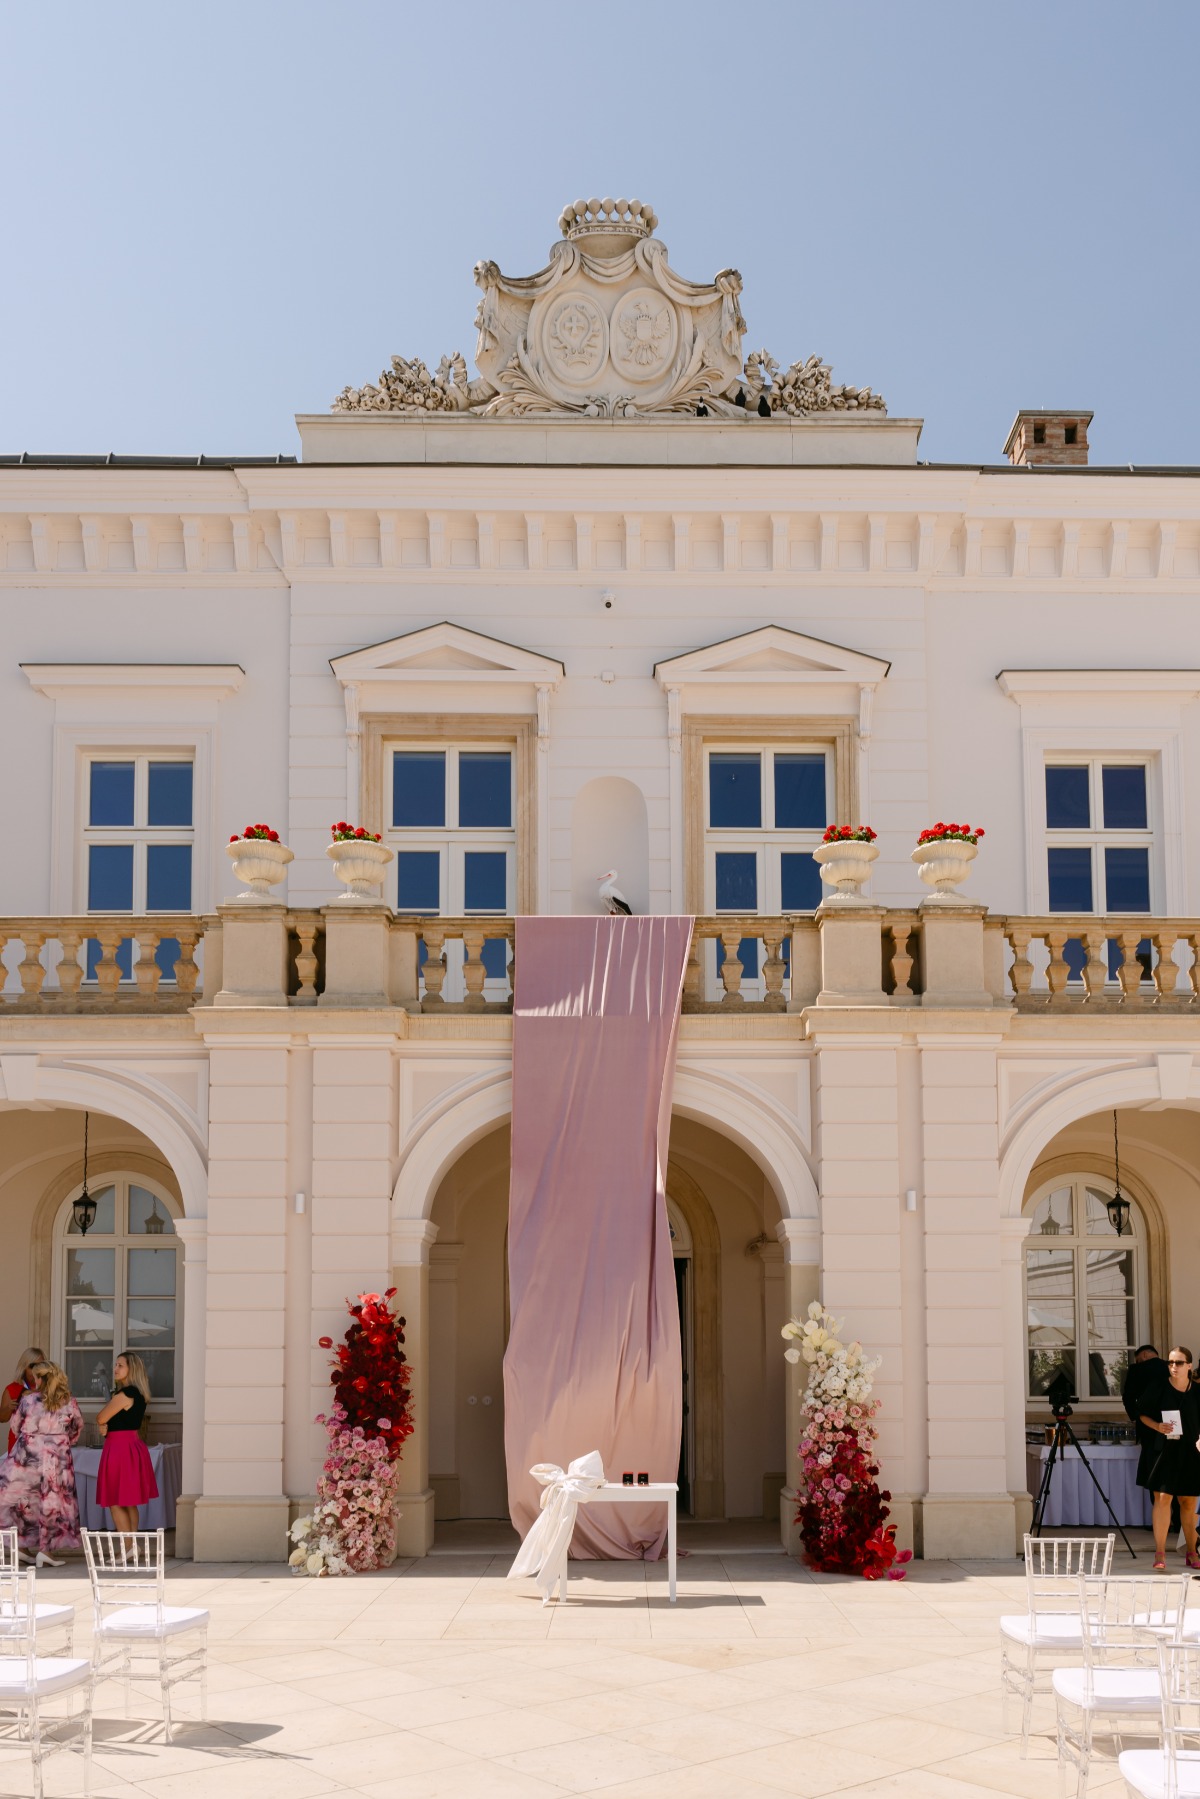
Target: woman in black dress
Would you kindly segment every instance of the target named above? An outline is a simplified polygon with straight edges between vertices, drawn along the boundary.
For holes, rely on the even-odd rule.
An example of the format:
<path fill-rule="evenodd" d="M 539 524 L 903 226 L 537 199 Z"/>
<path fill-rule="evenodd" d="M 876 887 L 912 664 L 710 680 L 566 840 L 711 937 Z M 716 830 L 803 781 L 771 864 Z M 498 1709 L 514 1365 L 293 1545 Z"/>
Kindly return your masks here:
<path fill-rule="evenodd" d="M 1178 1497 L 1187 1550 L 1186 1566 L 1200 1570 L 1200 1557 L 1197 1553 L 1197 1496 L 1200 1492 L 1200 1393 L 1191 1385 L 1192 1357 L 1189 1349 L 1177 1346 L 1170 1349 L 1167 1361 L 1169 1378 L 1148 1389 L 1142 1397 L 1141 1423 L 1158 1437 L 1157 1455 L 1149 1444 L 1139 1463 L 1138 1482 L 1153 1492 L 1152 1521 L 1155 1550 L 1154 1571 L 1166 1570 L 1166 1545 L 1173 1499 Z M 1179 1436 L 1173 1435 L 1171 1425 L 1163 1422 L 1164 1412 L 1178 1413 L 1181 1429 Z"/>

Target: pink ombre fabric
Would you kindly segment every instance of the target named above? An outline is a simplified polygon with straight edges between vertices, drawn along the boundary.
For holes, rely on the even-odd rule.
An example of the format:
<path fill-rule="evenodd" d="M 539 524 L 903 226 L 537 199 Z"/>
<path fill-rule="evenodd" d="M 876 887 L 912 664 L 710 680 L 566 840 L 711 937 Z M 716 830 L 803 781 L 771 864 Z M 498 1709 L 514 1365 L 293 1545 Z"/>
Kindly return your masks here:
<path fill-rule="evenodd" d="M 678 1019 L 692 920 L 675 917 L 523 917 L 516 920 L 512 1156 L 509 1222 L 511 1330 L 504 1363 L 506 1456 L 511 1519 L 523 1539 L 537 1516 L 541 1489 L 528 1472 L 535 1463 L 566 1463 L 590 1451 L 599 1451 L 609 1480 L 646 1470 L 652 1480 L 676 1480 L 681 1432 L 682 1374 L 678 1311 L 664 1187 Z M 666 1527 L 662 1507 L 591 1505 L 579 1510 L 571 1553 L 582 1558 L 653 1558 L 660 1555 Z"/>

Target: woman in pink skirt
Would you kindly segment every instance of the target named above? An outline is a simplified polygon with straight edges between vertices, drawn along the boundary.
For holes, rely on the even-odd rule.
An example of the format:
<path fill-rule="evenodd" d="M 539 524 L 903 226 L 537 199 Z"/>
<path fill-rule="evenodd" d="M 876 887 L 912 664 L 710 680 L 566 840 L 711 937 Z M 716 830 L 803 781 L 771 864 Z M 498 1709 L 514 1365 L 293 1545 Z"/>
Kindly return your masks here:
<path fill-rule="evenodd" d="M 159 1495 L 149 1453 L 139 1434 L 151 1393 L 144 1362 L 136 1352 L 126 1350 L 114 1362 L 114 1392 L 98 1416 L 97 1422 L 105 1434 L 96 1484 L 96 1502 L 110 1510 L 116 1530 L 129 1534 L 138 1528 L 138 1508 Z"/>

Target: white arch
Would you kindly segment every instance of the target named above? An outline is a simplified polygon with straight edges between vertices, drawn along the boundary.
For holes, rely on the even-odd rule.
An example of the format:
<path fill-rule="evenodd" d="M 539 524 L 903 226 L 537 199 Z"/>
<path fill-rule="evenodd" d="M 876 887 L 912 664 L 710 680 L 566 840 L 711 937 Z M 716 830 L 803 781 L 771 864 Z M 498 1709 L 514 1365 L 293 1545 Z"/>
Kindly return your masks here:
<path fill-rule="evenodd" d="M 66 1105 L 110 1115 L 132 1126 L 157 1147 L 177 1178 L 186 1219 L 207 1216 L 207 1168 L 202 1144 L 156 1095 L 137 1085 L 123 1072 L 117 1076 L 99 1068 L 39 1063 L 16 1105 L 25 1100 Z"/>
<path fill-rule="evenodd" d="M 1001 1217 L 1020 1218 L 1029 1175 L 1046 1145 L 1061 1131 L 1090 1114 L 1126 1107 L 1134 1109 L 1164 1104 L 1163 1076 L 1157 1063 L 1139 1067 L 1113 1067 L 1075 1081 L 1048 1098 L 1020 1123 L 1006 1146 L 1000 1162 L 999 1199 Z M 1200 1079 L 1193 1068 L 1185 1091 L 1170 1094 L 1169 1103 L 1192 1108 L 1200 1101 Z"/>
<path fill-rule="evenodd" d="M 741 1086 L 733 1088 L 699 1069 L 677 1071 L 672 1109 L 728 1136 L 763 1170 L 778 1196 L 784 1217 L 818 1219 L 817 1190 L 799 1137 Z M 428 1219 L 439 1184 L 450 1167 L 469 1147 L 511 1115 L 512 1076 L 505 1070 L 441 1113 L 420 1135 L 405 1156 L 393 1193 L 393 1219 L 417 1220 Z"/>

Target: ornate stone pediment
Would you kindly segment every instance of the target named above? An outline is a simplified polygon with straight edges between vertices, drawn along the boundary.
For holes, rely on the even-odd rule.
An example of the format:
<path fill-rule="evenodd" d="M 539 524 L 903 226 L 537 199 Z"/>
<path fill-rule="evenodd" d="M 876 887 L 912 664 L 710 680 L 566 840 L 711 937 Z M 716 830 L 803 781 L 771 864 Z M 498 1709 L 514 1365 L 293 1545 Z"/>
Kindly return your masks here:
<path fill-rule="evenodd" d="M 345 389 L 332 404 L 335 411 L 401 412 L 413 416 L 446 411 L 489 417 L 573 414 L 601 418 L 632 418 L 676 414 L 738 418 L 804 417 L 833 409 L 884 412 L 883 401 L 869 390 L 834 386 L 828 367 L 815 356 L 781 371 L 767 351 L 754 352 L 743 367 L 742 277 L 734 268 L 721 269 L 709 284 L 686 281 L 669 267 L 667 247 L 653 235 L 658 222 L 653 209 L 637 200 L 593 200 L 572 202 L 560 216 L 561 241 L 553 247 L 547 267 L 530 277 L 508 277 L 489 259 L 476 263 L 474 275 L 481 294 L 476 316 L 478 378 L 472 380 L 461 352 L 442 359 L 432 375 L 423 361 L 394 356 L 376 384 Z"/>

